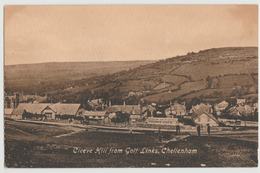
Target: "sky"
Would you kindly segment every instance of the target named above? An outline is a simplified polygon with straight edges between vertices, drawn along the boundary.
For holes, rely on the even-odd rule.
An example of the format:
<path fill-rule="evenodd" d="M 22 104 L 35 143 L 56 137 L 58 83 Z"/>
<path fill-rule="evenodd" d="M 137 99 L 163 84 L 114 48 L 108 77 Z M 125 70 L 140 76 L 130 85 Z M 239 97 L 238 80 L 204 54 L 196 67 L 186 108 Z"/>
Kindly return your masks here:
<path fill-rule="evenodd" d="M 162 59 L 210 48 L 225 47 L 250 46 L 258 46 L 258 9 L 257 5 L 124 5 L 116 5 L 52 6 L 43 5 L 39 6 L 9 6 L 4 6 L 4 49 L 5 65 L 18 64 L 24 64 L 48 62 L 103 61 L 149 60 L 153 60 Z"/>

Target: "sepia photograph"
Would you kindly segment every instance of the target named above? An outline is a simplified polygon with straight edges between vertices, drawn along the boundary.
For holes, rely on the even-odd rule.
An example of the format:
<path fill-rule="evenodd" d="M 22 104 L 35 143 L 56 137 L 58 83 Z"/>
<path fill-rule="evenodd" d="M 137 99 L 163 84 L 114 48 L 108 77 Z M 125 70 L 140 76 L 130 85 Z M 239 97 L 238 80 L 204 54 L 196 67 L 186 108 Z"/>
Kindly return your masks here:
<path fill-rule="evenodd" d="M 4 62 L 3 66 L 4 86 L 3 92 L 4 158 L 4 168 L 167 168 L 258 167 L 258 4 L 203 4 L 133 5 L 102 5 L 4 5 L 3 10 L 3 54 Z"/>

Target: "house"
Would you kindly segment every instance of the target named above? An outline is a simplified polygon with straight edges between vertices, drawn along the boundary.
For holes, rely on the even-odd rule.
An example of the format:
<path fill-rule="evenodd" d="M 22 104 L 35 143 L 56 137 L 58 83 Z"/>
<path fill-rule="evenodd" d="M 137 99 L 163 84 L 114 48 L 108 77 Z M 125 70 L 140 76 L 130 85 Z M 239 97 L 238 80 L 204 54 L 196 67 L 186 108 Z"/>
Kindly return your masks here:
<path fill-rule="evenodd" d="M 251 106 L 246 104 L 244 107 L 245 108 L 245 112 L 246 114 L 244 115 L 249 116 L 250 116 L 254 114 L 255 111 L 253 106 L 252 108 Z"/>
<path fill-rule="evenodd" d="M 7 115 L 11 115 L 14 109 L 12 108 L 5 108 L 4 110 L 4 114 Z"/>
<path fill-rule="evenodd" d="M 165 114 L 167 117 L 171 117 L 182 116 L 186 115 L 186 106 L 182 104 L 176 103 L 172 104 L 174 105 L 170 105 L 170 107 L 166 109 L 165 110 Z"/>
<path fill-rule="evenodd" d="M 223 101 L 219 103 L 214 105 L 214 109 L 216 113 L 218 116 L 222 114 L 221 113 L 229 106 L 229 103 L 224 100 L 225 101 Z"/>
<path fill-rule="evenodd" d="M 143 110 L 143 116 L 148 117 L 152 117 L 156 115 L 156 110 L 155 106 L 151 105 L 148 105 L 144 107 L 143 108 L 142 112 Z"/>
<path fill-rule="evenodd" d="M 142 107 L 139 105 L 127 105 L 123 104 L 125 105 L 113 105 L 109 107 L 108 107 L 106 111 L 110 114 L 111 113 L 120 112 L 127 113 L 131 115 L 141 115 L 142 113 Z"/>
<path fill-rule="evenodd" d="M 237 99 L 237 105 L 245 105 L 246 101 L 246 99 Z"/>
<path fill-rule="evenodd" d="M 41 117 L 43 116 L 48 119 L 55 119 L 57 115 L 62 116 L 60 115 L 75 116 L 81 115 L 84 110 L 82 109 L 80 109 L 80 104 L 76 104 L 58 103 L 53 104 L 49 103 L 20 103 L 17 108 L 14 109 L 12 113 L 12 116 L 16 118 L 14 119 L 22 119 L 22 115 L 25 113 L 29 113 L 37 117 L 38 114 L 40 118 Z"/>
<path fill-rule="evenodd" d="M 8 118 L 12 118 L 13 119 L 12 115 L 13 109 L 14 108 L 4 108 L 4 117 Z"/>
<path fill-rule="evenodd" d="M 83 114 L 84 118 L 90 121 L 97 121 L 102 122 L 100 121 L 104 120 L 107 115 L 106 111 L 85 111 Z"/>
<path fill-rule="evenodd" d="M 111 120 L 117 116 L 116 112 L 114 112 L 110 113 L 106 112 L 106 116 L 105 116 L 103 121 L 105 124 L 109 124 L 113 122 Z"/>
<path fill-rule="evenodd" d="M 12 116 L 16 118 L 14 119 L 22 119 L 23 112 L 24 113 L 26 112 L 29 113 L 36 115 L 42 115 L 42 111 L 48 106 L 51 104 L 45 103 L 21 103 L 17 106 L 18 107 L 14 109 L 12 113 Z"/>
<path fill-rule="evenodd" d="M 55 117 L 56 113 L 56 111 L 52 109 L 50 105 L 46 106 L 42 111 L 42 114 L 45 115 L 46 118 L 49 119 L 55 119 L 56 115 Z"/>
<path fill-rule="evenodd" d="M 215 105 L 216 108 L 220 111 L 222 111 L 226 109 L 229 105 L 229 103 L 228 102 L 224 100 L 224 101 L 221 102 Z"/>
<path fill-rule="evenodd" d="M 106 111 L 108 116 L 106 117 L 105 122 L 106 123 L 111 123 L 111 119 L 116 116 L 116 113 L 119 112 L 126 113 L 130 115 L 129 119 L 130 123 L 135 123 L 142 118 L 144 112 L 143 111 L 143 107 L 140 105 L 126 105 L 124 102 L 124 105 L 113 105 L 109 107 L 108 107 Z"/>
<path fill-rule="evenodd" d="M 245 106 L 241 105 L 236 105 L 238 106 L 231 107 L 228 111 L 230 115 L 235 116 L 239 116 L 237 117 L 244 116 L 248 116 L 253 115 L 255 111 L 254 108 L 248 105 L 243 105 Z"/>
<path fill-rule="evenodd" d="M 194 106 L 192 106 L 191 112 L 192 114 L 196 113 L 195 114 L 199 115 L 205 112 L 210 114 L 213 113 L 213 110 L 211 105 L 210 104 L 206 104 L 202 103 Z"/>
<path fill-rule="evenodd" d="M 102 110 L 106 107 L 103 100 L 101 99 L 94 99 L 89 101 L 88 100 L 88 104 L 93 110 L 102 109 Z"/>
<path fill-rule="evenodd" d="M 211 114 L 207 112 L 205 112 L 198 114 L 194 114 L 192 118 L 195 124 L 203 126 L 207 126 L 209 124 L 211 126 L 217 126 L 219 125 L 219 121 Z"/>
<path fill-rule="evenodd" d="M 57 104 L 52 104 L 45 107 L 45 108 L 42 112 L 42 114 L 47 115 L 45 116 L 49 119 L 55 119 L 55 116 L 65 116 L 63 115 L 70 116 L 76 116 L 81 115 L 83 110 L 81 109 L 80 108 L 80 104 L 61 103 L 55 103 Z"/>
<path fill-rule="evenodd" d="M 243 115 L 245 112 L 245 110 L 243 106 L 235 106 L 231 107 L 228 111 L 228 112 L 230 115 L 239 117 Z"/>

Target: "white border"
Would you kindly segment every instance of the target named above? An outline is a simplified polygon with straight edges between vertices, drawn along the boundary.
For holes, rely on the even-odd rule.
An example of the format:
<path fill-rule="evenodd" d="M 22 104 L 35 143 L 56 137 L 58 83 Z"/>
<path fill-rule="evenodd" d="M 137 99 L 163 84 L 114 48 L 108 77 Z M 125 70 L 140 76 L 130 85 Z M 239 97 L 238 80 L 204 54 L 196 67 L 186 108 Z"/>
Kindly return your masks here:
<path fill-rule="evenodd" d="M 123 172 L 128 173 L 151 172 L 156 172 L 160 171 L 167 172 L 181 172 L 183 173 L 192 172 L 206 173 L 210 171 L 219 173 L 220 172 L 229 172 L 233 171 L 236 173 L 255 172 L 259 172 L 259 155 L 260 153 L 258 148 L 258 168 L 144 168 L 88 168 L 78 169 L 70 168 L 68 169 L 64 168 L 54 169 L 50 168 L 46 169 L 23 168 L 18 169 L 10 168 L 4 168 L 4 143 L 3 110 L 3 73 L 3 25 L 3 9 L 4 5 L 72 5 L 76 5 L 101 4 L 105 5 L 106 4 L 256 4 L 260 3 L 256 0 L 195 0 L 176 0 L 172 1 L 168 0 L 133 0 L 87 0 L 1 0 L 0 3 L 1 7 L 0 12 L 0 18 L 2 22 L 2 25 L 0 26 L 1 36 L 0 46 L 2 51 L 1 50 L 0 61 L 1 62 L 0 69 L 0 88 L 2 89 L 0 93 L 0 111 L 2 116 L 0 119 L 0 126 L 1 130 L 0 137 L 0 172 L 4 172 L 8 173 L 19 172 L 25 173 L 36 172 L 53 172 L 60 171 L 65 173 L 72 172 L 104 172 L 119 173 Z M 260 20 L 258 16 L 258 25 Z M 259 33 L 258 35 L 258 42 L 259 40 Z M 258 91 L 260 88 L 258 84 Z M 259 132 L 258 134 L 258 141 L 259 139 Z"/>

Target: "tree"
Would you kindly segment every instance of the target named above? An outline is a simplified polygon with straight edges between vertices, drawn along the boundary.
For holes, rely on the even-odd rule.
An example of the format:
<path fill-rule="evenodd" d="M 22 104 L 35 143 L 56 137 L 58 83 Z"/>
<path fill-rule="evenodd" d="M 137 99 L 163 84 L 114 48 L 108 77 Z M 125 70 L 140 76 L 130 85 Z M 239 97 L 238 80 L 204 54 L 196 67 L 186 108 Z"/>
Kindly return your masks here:
<path fill-rule="evenodd" d="M 131 96 L 127 98 L 127 104 L 134 105 L 138 104 L 139 102 L 139 100 L 137 96 Z"/>
<path fill-rule="evenodd" d="M 111 119 L 111 122 L 118 123 L 120 123 L 129 122 L 130 116 L 130 114 L 121 112 L 116 112 L 116 116 Z"/>
<path fill-rule="evenodd" d="M 79 96 L 79 100 L 81 105 L 83 105 L 84 109 L 87 105 L 88 103 L 88 99 L 89 101 L 91 98 L 91 91 L 89 90 L 87 90 Z"/>
<path fill-rule="evenodd" d="M 201 103 L 201 99 L 196 97 L 195 98 L 191 98 L 193 99 L 185 105 L 187 105 L 187 109 L 191 109 L 193 105 L 196 105 Z"/>

